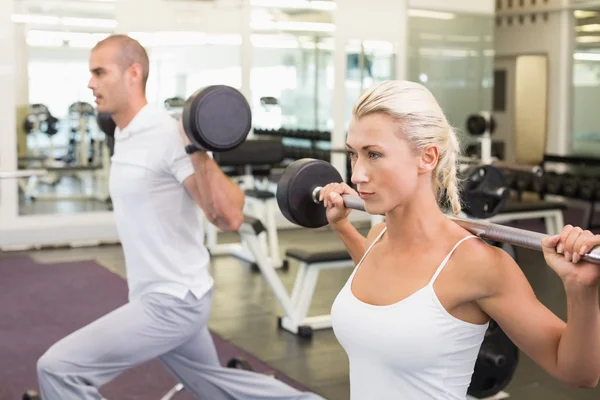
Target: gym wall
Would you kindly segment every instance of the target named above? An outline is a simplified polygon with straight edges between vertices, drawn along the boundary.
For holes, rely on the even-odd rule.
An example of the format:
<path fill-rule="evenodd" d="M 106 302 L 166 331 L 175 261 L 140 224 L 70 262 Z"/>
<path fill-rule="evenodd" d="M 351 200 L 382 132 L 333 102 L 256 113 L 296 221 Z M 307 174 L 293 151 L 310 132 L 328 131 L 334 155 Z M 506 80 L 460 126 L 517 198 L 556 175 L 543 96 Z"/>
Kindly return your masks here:
<path fill-rule="evenodd" d="M 524 2 L 522 7 L 518 1 L 499 0 L 496 12 L 495 49 L 496 57 L 515 57 L 521 55 L 546 55 L 548 59 L 548 77 L 547 138 L 545 151 L 550 153 L 567 154 L 570 149 L 571 125 L 571 93 L 573 46 L 573 25 L 572 10 L 563 8 L 563 2 L 559 0 L 538 0 L 533 6 L 530 1 Z"/>

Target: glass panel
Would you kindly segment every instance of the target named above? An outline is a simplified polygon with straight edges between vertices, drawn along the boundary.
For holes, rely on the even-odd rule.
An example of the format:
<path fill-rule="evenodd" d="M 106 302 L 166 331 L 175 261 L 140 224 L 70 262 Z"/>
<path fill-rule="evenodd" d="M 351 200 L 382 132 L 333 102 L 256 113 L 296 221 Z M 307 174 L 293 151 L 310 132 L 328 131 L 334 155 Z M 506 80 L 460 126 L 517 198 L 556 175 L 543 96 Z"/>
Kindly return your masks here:
<path fill-rule="evenodd" d="M 481 111 L 492 111 L 494 54 L 493 47 L 494 17 L 485 15 L 449 14 L 439 18 L 428 18 L 417 16 L 409 16 L 408 49 L 408 79 L 422 83 L 430 89 L 444 110 L 449 121 L 460 132 L 465 132 L 465 123 L 468 115 Z M 461 135 L 461 141 L 471 141 L 465 135 Z"/>
<path fill-rule="evenodd" d="M 575 44 L 573 66 L 573 109 L 572 154 L 585 155 L 597 157 L 600 153 L 600 116 L 597 109 L 597 100 L 600 94 L 600 10 L 596 9 L 574 10 L 575 26 Z"/>
<path fill-rule="evenodd" d="M 69 42 L 65 45 L 41 40 L 56 37 L 54 33 L 45 35 L 30 32 L 30 45 L 28 49 L 28 103 L 44 105 L 58 121 L 58 132 L 50 137 L 45 132 L 45 114 L 40 117 L 30 116 L 31 133 L 27 135 L 26 148 L 20 150 L 20 168 L 53 167 L 53 172 L 49 177 L 42 179 L 33 178 L 22 182 L 20 214 L 68 213 L 110 210 L 108 187 L 108 178 L 110 158 L 104 135 L 98 128 L 95 121 L 95 105 L 92 93 L 87 87 L 90 76 L 88 62 L 91 48 L 102 37 L 86 36 L 87 42 Z M 241 37 L 237 35 L 206 35 L 193 32 L 130 33 L 145 46 L 150 59 L 150 73 L 146 91 L 148 102 L 167 107 L 166 100 L 176 97 L 186 99 L 199 88 L 214 84 L 226 84 L 241 90 Z M 85 106 L 88 112 L 82 114 L 75 109 L 74 105 Z M 22 126 L 27 116 L 25 111 L 19 118 Z"/>
<path fill-rule="evenodd" d="M 28 40 L 27 93 L 29 108 L 18 114 L 18 123 L 22 132 L 26 132 L 25 146 L 19 146 L 18 168 L 48 168 L 52 171 L 48 176 L 21 180 L 19 210 L 20 215 L 41 214 L 66 214 L 109 210 L 108 196 L 108 152 L 105 144 L 105 135 L 99 131 L 95 122 L 95 106 L 93 94 L 87 86 L 90 76 L 88 64 L 90 47 L 101 37 L 72 35 L 65 37 L 67 45 L 55 46 L 51 41 L 39 42 L 42 36 L 49 40 L 61 32 L 43 34 L 38 31 L 30 31 L 27 35 Z"/>
<path fill-rule="evenodd" d="M 290 35 L 270 34 L 262 34 L 252 36 L 253 50 L 253 64 L 251 72 L 250 84 L 252 96 L 252 104 L 255 127 L 266 129 L 315 129 L 316 125 L 315 116 L 316 105 L 318 101 L 315 90 L 315 77 L 316 59 L 314 39 L 307 37 L 299 37 Z"/>
<path fill-rule="evenodd" d="M 352 116 L 352 110 L 362 91 L 374 85 L 375 83 L 396 78 L 396 56 L 393 50 L 393 44 L 388 42 L 378 41 L 371 41 L 349 40 L 346 46 L 347 60 L 346 83 L 346 96 L 345 129 L 347 129 Z"/>

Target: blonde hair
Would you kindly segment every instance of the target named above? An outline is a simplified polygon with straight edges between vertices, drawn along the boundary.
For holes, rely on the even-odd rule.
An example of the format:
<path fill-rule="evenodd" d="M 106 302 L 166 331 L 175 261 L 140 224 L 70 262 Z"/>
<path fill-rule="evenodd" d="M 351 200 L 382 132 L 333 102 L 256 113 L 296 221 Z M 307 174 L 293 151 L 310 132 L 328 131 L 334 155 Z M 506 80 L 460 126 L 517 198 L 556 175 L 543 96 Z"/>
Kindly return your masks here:
<path fill-rule="evenodd" d="M 428 89 L 418 83 L 407 81 L 396 80 L 381 82 L 363 91 L 352 112 L 353 116 L 358 119 L 371 114 L 380 113 L 390 116 L 398 122 L 403 134 L 412 146 L 415 151 L 420 151 L 429 146 L 436 146 L 439 151 L 438 163 L 433 171 L 435 196 L 440 206 L 450 205 L 454 214 L 459 214 L 462 209 L 459 192 L 458 161 L 461 151 L 457 136 L 437 101 Z"/>

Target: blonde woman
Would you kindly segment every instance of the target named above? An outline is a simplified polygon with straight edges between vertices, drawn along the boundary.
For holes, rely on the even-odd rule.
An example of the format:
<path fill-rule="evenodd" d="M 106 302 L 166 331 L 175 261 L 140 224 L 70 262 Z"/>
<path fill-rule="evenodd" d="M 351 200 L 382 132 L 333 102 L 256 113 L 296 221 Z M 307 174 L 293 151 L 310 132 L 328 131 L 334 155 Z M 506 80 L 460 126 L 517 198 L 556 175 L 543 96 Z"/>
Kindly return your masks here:
<path fill-rule="evenodd" d="M 591 388 L 596 386 L 600 378 L 600 316 L 598 302 L 600 266 L 580 261 L 581 256 L 600 243 L 600 235 L 567 225 L 561 234 L 543 241 L 545 260 L 563 281 L 567 296 L 568 324 L 562 321 L 539 302 L 519 267 L 507 253 L 478 239 L 448 218 L 442 210 L 446 205 L 457 215 L 461 210 L 457 173 L 457 161 L 460 151 L 456 135 L 432 94 L 422 85 L 405 81 L 386 81 L 364 91 L 354 108 L 347 140 L 347 148 L 352 166 L 352 180 L 358 192 L 343 184 L 328 184 L 321 192 L 330 225 L 338 234 L 357 264 L 355 269 L 333 304 L 331 313 L 334 332 L 349 357 L 350 369 L 351 399 L 361 400 L 374 399 L 465 399 L 479 350 L 490 319 L 494 319 L 518 347 L 554 377 L 572 386 Z M 365 239 L 348 222 L 349 209 L 344 208 L 340 194 L 358 194 L 364 201 L 368 213 L 385 215 L 386 222 L 374 226 Z"/>

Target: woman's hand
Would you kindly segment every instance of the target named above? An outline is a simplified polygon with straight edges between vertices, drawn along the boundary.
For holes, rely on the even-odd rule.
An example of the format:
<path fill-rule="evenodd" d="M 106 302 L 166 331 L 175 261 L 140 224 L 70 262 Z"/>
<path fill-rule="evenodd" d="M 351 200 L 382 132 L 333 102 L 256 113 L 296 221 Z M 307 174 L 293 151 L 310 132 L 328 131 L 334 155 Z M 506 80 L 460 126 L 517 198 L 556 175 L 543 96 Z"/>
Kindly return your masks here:
<path fill-rule="evenodd" d="M 320 192 L 320 196 L 319 200 L 323 202 L 326 209 L 326 214 L 329 224 L 333 225 L 347 218 L 351 211 L 351 209 L 345 207 L 343 200 L 341 196 L 346 194 L 359 196 L 357 192 L 345 183 L 330 183 L 322 188 Z"/>
<path fill-rule="evenodd" d="M 587 262 L 581 262 L 582 255 L 589 253 L 595 246 L 600 245 L 600 235 L 595 235 L 591 232 L 571 225 L 566 225 L 560 235 L 555 236 L 543 239 L 542 244 L 545 259 L 548 264 L 559 276 L 565 284 L 573 284 L 585 286 L 596 286 L 600 281 L 600 264 L 596 264 Z"/>

